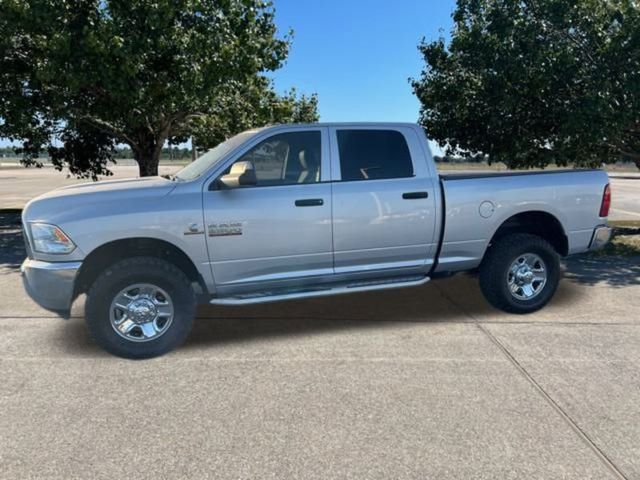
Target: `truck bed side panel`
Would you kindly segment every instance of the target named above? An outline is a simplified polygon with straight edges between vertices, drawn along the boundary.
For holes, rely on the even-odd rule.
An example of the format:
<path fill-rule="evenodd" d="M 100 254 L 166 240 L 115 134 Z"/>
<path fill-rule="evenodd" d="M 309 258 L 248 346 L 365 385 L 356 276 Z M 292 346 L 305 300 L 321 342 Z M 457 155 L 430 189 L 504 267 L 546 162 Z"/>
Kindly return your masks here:
<path fill-rule="evenodd" d="M 604 188 L 608 181 L 607 173 L 597 170 L 584 171 L 569 171 L 522 174 L 443 176 L 441 180 L 446 200 L 446 214 L 442 248 L 436 272 L 473 269 L 480 264 L 490 240 L 499 227 L 512 216 L 529 211 L 547 212 L 559 220 L 568 239 L 569 254 L 582 252 L 587 250 L 595 226 L 606 222 L 598 216 Z"/>

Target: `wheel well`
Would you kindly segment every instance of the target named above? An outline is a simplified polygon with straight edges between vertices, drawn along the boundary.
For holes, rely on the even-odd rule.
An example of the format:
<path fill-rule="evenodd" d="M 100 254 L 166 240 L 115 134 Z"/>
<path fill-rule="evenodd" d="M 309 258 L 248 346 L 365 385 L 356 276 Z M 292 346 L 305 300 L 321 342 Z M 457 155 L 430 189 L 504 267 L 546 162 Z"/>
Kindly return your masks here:
<path fill-rule="evenodd" d="M 162 240 L 150 238 L 131 238 L 109 242 L 93 250 L 83 261 L 75 283 L 75 293 L 74 297 L 87 291 L 98 276 L 104 269 L 118 261 L 128 258 L 142 256 L 149 256 L 164 259 L 182 270 L 191 281 L 199 286 L 200 291 L 195 290 L 197 294 L 207 294 L 207 289 L 205 283 L 192 261 L 181 249 L 170 243 Z"/>
<path fill-rule="evenodd" d="M 541 211 L 530 211 L 517 214 L 509 218 L 501 225 L 492 237 L 490 244 L 507 235 L 513 233 L 530 233 L 541 237 L 548 241 L 560 255 L 565 256 L 568 254 L 568 239 L 560 222 L 555 216 L 549 213 Z"/>

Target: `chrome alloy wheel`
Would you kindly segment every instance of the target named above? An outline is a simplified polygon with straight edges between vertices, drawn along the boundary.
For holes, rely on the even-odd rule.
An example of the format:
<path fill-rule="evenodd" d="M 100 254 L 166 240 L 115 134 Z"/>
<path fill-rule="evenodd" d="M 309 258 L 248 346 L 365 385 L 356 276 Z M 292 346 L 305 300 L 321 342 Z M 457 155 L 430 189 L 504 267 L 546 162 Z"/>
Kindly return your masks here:
<path fill-rule="evenodd" d="M 122 337 L 130 341 L 139 342 L 144 342 L 156 339 L 166 332 L 173 321 L 174 313 L 173 303 L 170 296 L 163 289 L 151 284 L 133 284 L 120 291 L 111 302 L 110 311 L 110 323 L 114 330 Z"/>
<path fill-rule="evenodd" d="M 507 273 L 507 281 L 510 293 L 515 299 L 527 301 L 536 297 L 543 289 L 547 281 L 547 273 L 546 266 L 542 258 L 535 254 L 527 253 L 519 256 L 513 261 Z"/>

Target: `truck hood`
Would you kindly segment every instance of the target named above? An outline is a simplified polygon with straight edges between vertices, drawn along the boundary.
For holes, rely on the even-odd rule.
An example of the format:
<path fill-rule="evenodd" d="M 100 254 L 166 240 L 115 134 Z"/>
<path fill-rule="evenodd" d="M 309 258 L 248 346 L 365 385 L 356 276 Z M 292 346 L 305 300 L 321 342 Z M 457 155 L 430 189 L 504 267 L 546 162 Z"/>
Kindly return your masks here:
<path fill-rule="evenodd" d="M 112 180 L 107 180 L 95 182 L 89 182 L 71 185 L 59 188 L 46 193 L 36 198 L 37 199 L 51 198 L 64 196 L 67 197 L 77 195 L 84 195 L 133 189 L 138 190 L 156 189 L 175 185 L 171 181 L 162 177 L 147 177 L 143 178 L 135 178 Z"/>
<path fill-rule="evenodd" d="M 81 210 L 85 212 L 89 209 L 100 209 L 100 213 L 105 209 L 113 208 L 116 204 L 134 207 L 136 202 L 143 202 L 152 201 L 168 194 L 175 188 L 176 183 L 161 177 L 149 177 L 92 182 L 67 186 L 53 190 L 31 200 L 26 206 L 23 212 L 23 221 L 41 221 L 56 224 L 62 223 L 67 218 L 73 218 L 74 214 Z M 99 210 L 95 210 L 97 215 Z"/>

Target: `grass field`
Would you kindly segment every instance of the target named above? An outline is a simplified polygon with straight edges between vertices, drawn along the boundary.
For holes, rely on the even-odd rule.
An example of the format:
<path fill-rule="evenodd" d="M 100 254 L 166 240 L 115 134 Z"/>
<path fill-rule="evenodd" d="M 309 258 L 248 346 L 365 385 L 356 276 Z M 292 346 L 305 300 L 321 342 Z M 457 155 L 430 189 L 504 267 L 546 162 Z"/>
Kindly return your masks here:
<path fill-rule="evenodd" d="M 609 223 L 613 226 L 617 228 L 635 228 L 639 230 L 640 230 L 640 220 L 610 220 Z"/>
<path fill-rule="evenodd" d="M 616 233 L 609 244 L 608 244 L 602 249 L 591 252 L 590 255 L 601 256 L 628 256 L 635 257 L 640 256 L 640 230 L 635 230 L 636 233 L 628 234 L 630 235 Z"/>

